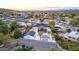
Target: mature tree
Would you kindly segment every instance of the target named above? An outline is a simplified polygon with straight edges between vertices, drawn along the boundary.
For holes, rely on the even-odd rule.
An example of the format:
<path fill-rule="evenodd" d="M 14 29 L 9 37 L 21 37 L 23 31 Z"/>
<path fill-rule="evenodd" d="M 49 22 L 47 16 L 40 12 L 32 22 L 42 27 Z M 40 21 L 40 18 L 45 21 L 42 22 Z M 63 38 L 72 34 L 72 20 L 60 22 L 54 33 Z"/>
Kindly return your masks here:
<path fill-rule="evenodd" d="M 5 34 L 1 33 L 0 34 L 0 45 L 3 44 L 5 45 L 9 43 L 11 36 L 10 38 L 10 34 L 3 35 Z"/>
<path fill-rule="evenodd" d="M 0 33 L 0 45 L 3 44 L 3 43 L 4 39 L 3 41 L 4 34 Z"/>
<path fill-rule="evenodd" d="M 55 22 L 53 21 L 51 21 L 47 24 L 51 27 L 54 27 L 55 26 Z"/>
<path fill-rule="evenodd" d="M 61 17 L 61 21 L 65 21 L 65 18 L 63 17 Z"/>
<path fill-rule="evenodd" d="M 79 18 L 77 19 L 75 19 L 71 21 L 71 24 L 74 25 L 79 25 Z"/>
<path fill-rule="evenodd" d="M 17 22 L 15 21 L 13 21 L 10 26 L 11 27 L 11 31 L 15 30 L 18 26 L 17 27 Z"/>
<path fill-rule="evenodd" d="M 6 34 L 9 32 L 9 28 L 1 19 L 0 21 L 0 32 Z"/>
<path fill-rule="evenodd" d="M 22 47 L 16 50 L 19 51 L 30 51 L 34 48 L 32 47 L 30 47 L 23 45 L 22 46 Z"/>
<path fill-rule="evenodd" d="M 24 22 L 27 23 L 28 23 L 28 20 L 26 18 Z"/>
<path fill-rule="evenodd" d="M 31 14 L 28 14 L 28 18 L 32 18 L 33 17 L 33 13 L 29 13 Z"/>

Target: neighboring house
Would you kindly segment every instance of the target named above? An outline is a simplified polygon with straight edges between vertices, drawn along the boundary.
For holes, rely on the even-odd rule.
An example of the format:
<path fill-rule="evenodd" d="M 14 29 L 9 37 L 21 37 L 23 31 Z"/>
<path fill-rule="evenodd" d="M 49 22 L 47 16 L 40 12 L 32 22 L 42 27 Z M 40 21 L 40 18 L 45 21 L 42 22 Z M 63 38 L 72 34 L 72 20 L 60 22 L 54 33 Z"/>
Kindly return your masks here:
<path fill-rule="evenodd" d="M 41 22 L 40 21 L 39 19 L 29 19 L 29 22 L 33 24 L 37 24 Z"/>
<path fill-rule="evenodd" d="M 79 25 L 75 26 L 72 27 L 76 30 L 74 31 L 78 31 L 79 33 Z"/>
<path fill-rule="evenodd" d="M 20 30 L 21 30 L 22 33 L 24 33 L 27 27 L 26 23 L 22 22 L 17 22 L 17 26 L 18 25 Z"/>
<path fill-rule="evenodd" d="M 0 16 L 0 18 L 1 20 L 5 20 L 3 16 Z"/>
<path fill-rule="evenodd" d="M 26 23 L 22 22 L 17 22 L 18 26 L 27 28 L 27 27 Z"/>
<path fill-rule="evenodd" d="M 69 32 L 71 33 L 65 33 L 63 36 L 68 39 L 79 41 L 79 32 L 73 31 Z"/>
<path fill-rule="evenodd" d="M 29 23 L 26 23 L 27 26 L 31 26 L 33 24 Z"/>
<path fill-rule="evenodd" d="M 50 19 L 51 17 L 47 14 L 45 14 L 44 17 L 44 19 Z"/>
<path fill-rule="evenodd" d="M 45 23 L 45 24 L 49 24 L 50 21 L 52 21 L 51 19 L 44 19 L 43 23 Z M 54 21 L 54 20 L 53 21 Z"/>
<path fill-rule="evenodd" d="M 65 19 L 64 23 L 67 25 L 69 25 L 71 20 L 73 20 L 71 18 L 67 17 L 65 17 Z"/>
<path fill-rule="evenodd" d="M 58 32 L 62 32 L 66 31 L 66 27 L 64 23 L 60 22 L 59 22 L 55 24 L 55 28 Z"/>
<path fill-rule="evenodd" d="M 75 19 L 79 18 L 79 16 L 74 16 L 74 20 Z"/>

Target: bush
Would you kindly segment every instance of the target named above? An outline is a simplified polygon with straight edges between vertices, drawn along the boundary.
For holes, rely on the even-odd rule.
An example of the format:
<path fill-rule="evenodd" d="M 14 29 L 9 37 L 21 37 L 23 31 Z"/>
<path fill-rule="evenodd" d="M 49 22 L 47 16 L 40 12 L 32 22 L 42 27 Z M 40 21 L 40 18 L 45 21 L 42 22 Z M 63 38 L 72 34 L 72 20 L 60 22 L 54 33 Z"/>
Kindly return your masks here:
<path fill-rule="evenodd" d="M 7 44 L 10 40 L 11 36 L 10 38 L 10 34 L 3 35 L 5 34 L 0 33 L 0 44 Z"/>
<path fill-rule="evenodd" d="M 54 33 L 58 33 L 56 29 L 53 29 L 52 31 L 52 35 Z"/>
<path fill-rule="evenodd" d="M 11 31 L 15 30 L 18 26 L 17 25 L 16 21 L 13 21 L 10 26 L 11 27 Z"/>
<path fill-rule="evenodd" d="M 27 47 L 29 46 L 22 45 L 22 47 L 16 50 L 19 51 L 30 51 L 34 48 L 30 47 Z"/>
<path fill-rule="evenodd" d="M 62 16 L 61 21 L 63 21 L 64 23 L 65 20 L 64 16 L 63 18 Z"/>
<path fill-rule="evenodd" d="M 71 24 L 74 25 L 79 25 L 79 19 L 75 19 L 71 21 Z"/>
<path fill-rule="evenodd" d="M 55 22 L 54 21 L 50 21 L 48 25 L 51 27 L 54 27 L 55 26 Z"/>
<path fill-rule="evenodd" d="M 4 22 L 0 20 L 0 32 L 4 34 L 7 34 L 9 32 L 9 28 Z"/>
<path fill-rule="evenodd" d="M 17 28 L 14 32 L 14 38 L 16 38 L 16 39 L 22 36 L 22 34 L 20 30 L 18 29 Z"/>

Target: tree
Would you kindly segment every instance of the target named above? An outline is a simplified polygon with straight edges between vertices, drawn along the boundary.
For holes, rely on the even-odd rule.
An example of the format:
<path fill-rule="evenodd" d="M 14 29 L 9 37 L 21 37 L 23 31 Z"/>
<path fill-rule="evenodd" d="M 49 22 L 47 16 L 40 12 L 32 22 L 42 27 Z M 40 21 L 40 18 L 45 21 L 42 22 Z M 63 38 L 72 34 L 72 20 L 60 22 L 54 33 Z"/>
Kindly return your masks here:
<path fill-rule="evenodd" d="M 1 32 L 0 34 L 0 45 L 3 44 L 3 38 L 4 36 Z"/>
<path fill-rule="evenodd" d="M 57 34 L 58 33 L 56 29 L 52 29 L 52 34 L 55 33 Z"/>
<path fill-rule="evenodd" d="M 1 33 L 0 34 L 0 45 L 3 44 L 5 45 L 9 43 L 11 36 L 10 38 L 10 34 L 3 35 L 5 34 Z"/>
<path fill-rule="evenodd" d="M 27 19 L 23 22 L 28 23 L 28 20 Z"/>
<path fill-rule="evenodd" d="M 65 20 L 64 16 L 63 18 L 62 16 L 61 21 L 63 21 L 64 23 Z"/>
<path fill-rule="evenodd" d="M 75 19 L 70 22 L 72 25 L 79 25 L 79 18 L 77 19 Z"/>
<path fill-rule="evenodd" d="M 40 15 L 39 18 L 42 23 L 44 21 L 44 17 L 43 16 L 45 15 Z"/>
<path fill-rule="evenodd" d="M 17 39 L 22 36 L 22 34 L 20 30 L 19 29 L 15 29 L 14 34 L 14 38 Z"/>
<path fill-rule="evenodd" d="M 28 14 L 28 18 L 32 18 L 33 16 L 32 12 L 31 14 Z"/>
<path fill-rule="evenodd" d="M 22 47 L 16 50 L 19 51 L 30 51 L 34 48 L 30 47 L 27 47 L 29 46 L 22 45 Z"/>
<path fill-rule="evenodd" d="M 1 19 L 0 22 L 0 32 L 4 34 L 7 34 L 9 32 L 9 28 Z"/>
<path fill-rule="evenodd" d="M 11 30 L 11 31 L 15 30 L 18 26 L 17 27 L 17 23 L 18 22 L 14 21 L 10 24 Z"/>
<path fill-rule="evenodd" d="M 51 27 L 54 27 L 55 26 L 55 22 L 53 21 L 49 21 L 48 25 Z"/>

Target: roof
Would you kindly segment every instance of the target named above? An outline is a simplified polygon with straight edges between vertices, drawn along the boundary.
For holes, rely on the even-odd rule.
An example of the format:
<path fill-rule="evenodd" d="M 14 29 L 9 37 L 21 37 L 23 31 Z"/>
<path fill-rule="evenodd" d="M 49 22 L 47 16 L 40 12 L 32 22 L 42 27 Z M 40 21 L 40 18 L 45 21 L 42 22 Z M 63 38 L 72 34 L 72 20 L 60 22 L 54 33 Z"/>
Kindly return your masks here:
<path fill-rule="evenodd" d="M 26 37 L 25 35 L 23 39 L 33 39 L 35 38 L 29 35 L 26 35 Z"/>
<path fill-rule="evenodd" d="M 23 22 L 18 22 L 17 21 L 18 25 L 27 27 L 27 25 Z"/>
<path fill-rule="evenodd" d="M 60 27 L 60 28 L 64 26 L 64 24 L 62 23 L 58 23 L 54 26 L 56 27 Z"/>
<path fill-rule="evenodd" d="M 79 32 L 75 32 L 74 31 L 70 32 L 70 34 L 68 36 L 76 38 L 79 38 Z"/>
<path fill-rule="evenodd" d="M 50 27 L 48 25 L 43 23 L 40 23 L 35 26 L 39 27 Z"/>
<path fill-rule="evenodd" d="M 70 37 L 77 39 L 79 38 L 79 32 L 72 31 L 72 32 L 64 34 L 67 36 Z"/>
<path fill-rule="evenodd" d="M 27 35 L 34 36 L 35 34 L 35 32 L 33 31 L 31 31 L 26 34 Z"/>

